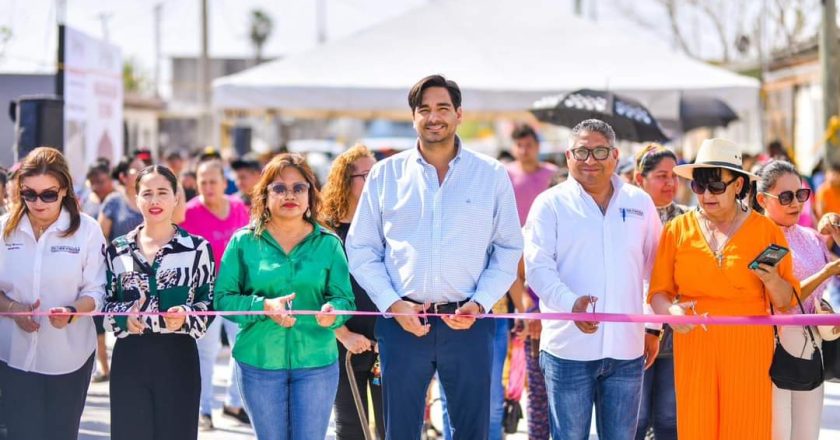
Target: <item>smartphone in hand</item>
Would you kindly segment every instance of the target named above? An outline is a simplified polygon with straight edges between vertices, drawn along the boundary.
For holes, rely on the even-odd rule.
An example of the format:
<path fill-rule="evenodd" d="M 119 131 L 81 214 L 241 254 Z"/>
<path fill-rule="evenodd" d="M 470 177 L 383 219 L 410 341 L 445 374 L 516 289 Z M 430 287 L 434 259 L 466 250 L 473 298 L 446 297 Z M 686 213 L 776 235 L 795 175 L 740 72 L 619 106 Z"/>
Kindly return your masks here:
<path fill-rule="evenodd" d="M 773 244 L 771 244 L 754 259 L 748 266 L 748 268 L 753 270 L 758 268 L 760 264 L 764 264 L 774 266 L 780 262 L 790 251 L 786 248 Z"/>

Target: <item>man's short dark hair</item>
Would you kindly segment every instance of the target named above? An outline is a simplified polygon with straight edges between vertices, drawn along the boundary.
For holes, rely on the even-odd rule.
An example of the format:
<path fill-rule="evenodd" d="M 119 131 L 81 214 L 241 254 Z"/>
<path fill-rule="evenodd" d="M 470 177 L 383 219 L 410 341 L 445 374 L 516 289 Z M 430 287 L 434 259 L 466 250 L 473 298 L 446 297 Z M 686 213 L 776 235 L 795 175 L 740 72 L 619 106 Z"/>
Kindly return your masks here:
<path fill-rule="evenodd" d="M 232 161 L 231 163 L 231 167 L 234 171 L 245 170 L 251 170 L 259 173 L 262 169 L 262 166 L 256 155 L 251 153 L 248 153 L 243 156 Z"/>
<path fill-rule="evenodd" d="M 181 159 L 179 160 L 184 160 L 184 155 L 180 149 L 170 149 L 165 153 L 164 158 L 164 159 L 168 161 Z"/>
<path fill-rule="evenodd" d="M 421 105 L 423 94 L 426 89 L 433 87 L 441 87 L 446 88 L 450 96 L 453 105 L 456 110 L 461 107 L 461 92 L 457 84 L 453 80 L 448 80 L 441 75 L 430 75 L 417 82 L 410 90 L 408 96 L 408 102 L 413 115 L 416 109 Z"/>
<path fill-rule="evenodd" d="M 86 174 L 86 180 L 90 180 L 99 174 L 103 174 L 111 177 L 111 173 L 110 164 L 109 160 L 104 158 L 98 158 L 93 164 L 88 167 Z"/>
<path fill-rule="evenodd" d="M 513 130 L 511 136 L 512 140 L 518 140 L 531 136 L 535 141 L 539 142 L 539 138 L 536 132 L 532 126 L 526 123 L 522 123 L 516 125 Z"/>
<path fill-rule="evenodd" d="M 571 131 L 570 138 L 570 147 L 573 147 L 575 143 L 583 132 L 599 133 L 605 138 L 611 147 L 615 145 L 616 137 L 614 130 L 608 123 L 598 119 L 588 119 L 578 123 Z"/>

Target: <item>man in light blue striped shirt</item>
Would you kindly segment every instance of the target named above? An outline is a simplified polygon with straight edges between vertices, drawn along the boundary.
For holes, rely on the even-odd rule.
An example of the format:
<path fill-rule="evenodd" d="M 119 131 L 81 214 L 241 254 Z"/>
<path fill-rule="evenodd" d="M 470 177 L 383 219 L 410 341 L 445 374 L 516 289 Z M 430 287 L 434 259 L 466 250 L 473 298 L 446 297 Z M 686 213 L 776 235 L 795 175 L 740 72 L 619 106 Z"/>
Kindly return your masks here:
<path fill-rule="evenodd" d="M 409 91 L 409 103 L 418 137 L 417 147 L 376 164 L 369 175 L 348 235 L 346 246 L 351 272 L 381 311 L 395 313 L 394 319 L 379 318 L 376 329 L 380 349 L 387 439 L 419 439 L 427 386 L 436 370 L 446 393 L 455 440 L 488 438 L 492 339 L 496 325 L 493 319 L 476 320 L 473 315 L 489 311 L 513 283 L 523 244 L 512 185 L 504 167 L 494 159 L 464 149 L 455 133 L 462 117 L 461 96 L 458 85 L 436 74 L 422 79 Z M 456 316 L 424 319 L 424 311 L 452 314 Z"/>

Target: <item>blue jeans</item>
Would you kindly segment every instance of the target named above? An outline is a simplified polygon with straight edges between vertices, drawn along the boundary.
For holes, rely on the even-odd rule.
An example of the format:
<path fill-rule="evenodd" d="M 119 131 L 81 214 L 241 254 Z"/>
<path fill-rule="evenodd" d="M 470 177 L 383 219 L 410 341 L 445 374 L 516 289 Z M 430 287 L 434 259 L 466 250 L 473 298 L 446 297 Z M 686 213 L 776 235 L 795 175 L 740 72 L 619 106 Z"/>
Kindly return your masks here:
<path fill-rule="evenodd" d="M 647 429 L 652 426 L 656 440 L 677 440 L 675 384 L 674 379 L 674 368 L 673 357 L 665 357 L 657 359 L 651 367 L 644 374 L 641 402 L 636 440 L 644 440 Z"/>
<path fill-rule="evenodd" d="M 478 319 L 468 330 L 452 330 L 438 317 L 429 318 L 430 332 L 421 338 L 404 331 L 395 319 L 379 317 L 376 324 L 376 334 L 379 342 L 386 435 L 386 440 L 420 440 L 423 421 L 426 394 L 430 381 L 436 372 L 449 400 L 453 435 L 454 440 L 488 439 L 491 369 L 495 324 L 492 319 Z"/>
<path fill-rule="evenodd" d="M 617 360 L 609 358 L 592 361 L 574 361 L 557 358 L 544 351 L 540 355 L 540 364 L 544 374 L 550 410 L 550 425 L 552 440 L 584 440 L 589 438 L 593 402 L 596 408 L 596 425 L 599 438 L 613 440 L 632 440 L 636 432 L 637 420 L 639 410 L 643 368 L 643 357 L 631 360 Z"/>
<path fill-rule="evenodd" d="M 238 362 L 237 381 L 240 388 L 244 403 L 257 437 L 261 440 L 321 440 L 325 438 L 338 385 L 338 366 L 337 362 L 325 367 L 278 370 L 266 370 Z"/>
<path fill-rule="evenodd" d="M 496 327 L 493 344 L 493 350 L 490 393 L 490 430 L 488 440 L 502 440 L 503 436 L 502 420 L 504 415 L 505 388 L 503 382 L 503 373 L 508 347 L 509 329 L 510 321 L 506 319 L 494 319 Z M 452 440 L 452 435 L 446 397 L 442 385 L 440 385 L 440 395 L 443 413 L 444 431 L 444 440 Z"/>
<path fill-rule="evenodd" d="M 222 347 L 221 333 L 223 328 L 227 335 L 232 351 L 239 329 L 239 324 L 219 317 L 212 322 L 204 336 L 196 342 L 199 356 L 201 377 L 200 414 L 212 415 L 214 398 L 213 375 L 216 359 Z M 233 407 L 242 407 L 242 401 L 238 386 L 234 383 L 236 379 L 236 363 L 231 355 L 230 363 L 231 373 L 224 404 Z"/>

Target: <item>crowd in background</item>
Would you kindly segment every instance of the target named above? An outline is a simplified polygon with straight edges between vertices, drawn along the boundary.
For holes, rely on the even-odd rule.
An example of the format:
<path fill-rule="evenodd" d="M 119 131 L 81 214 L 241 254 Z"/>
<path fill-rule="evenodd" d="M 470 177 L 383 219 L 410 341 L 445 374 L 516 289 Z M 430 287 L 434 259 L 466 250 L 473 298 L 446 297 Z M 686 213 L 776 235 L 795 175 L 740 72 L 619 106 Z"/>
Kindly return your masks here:
<path fill-rule="evenodd" d="M 421 430 L 429 378 L 437 374 L 445 407 L 444 438 L 503 438 L 520 397 L 507 385 L 515 371 L 527 377 L 529 439 L 586 438 L 594 404 L 603 438 L 744 438 L 817 439 L 823 400 L 822 386 L 798 392 L 772 385 L 766 374 L 774 348 L 772 327 L 674 326 L 523 320 L 475 320 L 476 312 L 545 311 L 734 315 L 823 312 L 840 298 L 838 248 L 840 234 L 840 167 L 801 176 L 782 146 L 774 142 L 759 156 L 742 156 L 739 146 L 718 138 L 705 141 L 692 164 L 660 144 L 645 144 L 622 168 L 611 127 L 593 119 L 574 128 L 562 163 L 542 162 L 535 128 L 520 123 L 511 134 L 511 151 L 501 162 L 462 149 L 454 132 L 460 117 L 460 93 L 454 83 L 432 76 L 414 87 L 409 97 L 419 145 L 377 166 L 375 154 L 360 144 L 337 156 L 323 188 L 302 155 L 285 153 L 224 159 L 216 149 L 167 152 L 156 162 L 149 151 L 135 151 L 114 164 L 99 159 L 87 170 L 84 187 L 75 192 L 65 159 L 55 149 L 38 148 L 0 177 L 4 253 L 0 262 L 0 311 L 50 310 L 49 318 L 1 318 L 0 379 L 5 405 L 0 413 L 12 438 L 75 438 L 89 380 L 111 383 L 111 435 L 120 439 L 195 438 L 199 429 L 213 429 L 213 368 L 223 340 L 232 347 L 231 374 L 221 413 L 252 426 L 262 439 L 322 438 L 334 410 L 338 439 L 365 439 L 359 408 L 379 438 L 408 438 Z M 774 336 L 790 352 L 808 358 L 807 347 L 836 331 L 787 325 Z M 774 266 L 746 267 L 769 243 L 789 247 L 793 255 Z M 429 285 L 448 288 L 472 282 L 471 297 L 413 297 Z M 335 309 L 419 314 L 388 319 L 330 315 Z M 278 313 L 217 319 L 184 312 L 214 310 Z M 118 340 L 109 360 L 103 334 L 112 331 Z M 93 320 L 64 314 L 100 310 L 107 316 Z M 448 318 L 422 319 L 423 310 L 455 314 Z M 317 316 L 291 316 L 288 310 L 316 310 Z M 451 150 L 424 148 L 450 142 Z M 22 405 L 8 396 L 29 395 Z M 602 271 L 597 278 L 580 267 Z"/>

